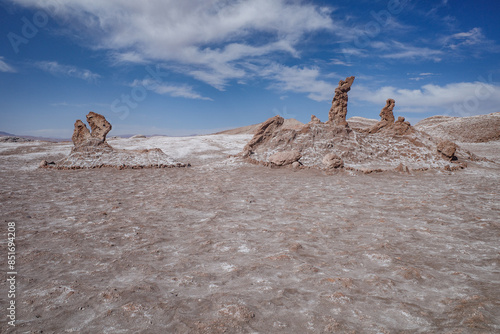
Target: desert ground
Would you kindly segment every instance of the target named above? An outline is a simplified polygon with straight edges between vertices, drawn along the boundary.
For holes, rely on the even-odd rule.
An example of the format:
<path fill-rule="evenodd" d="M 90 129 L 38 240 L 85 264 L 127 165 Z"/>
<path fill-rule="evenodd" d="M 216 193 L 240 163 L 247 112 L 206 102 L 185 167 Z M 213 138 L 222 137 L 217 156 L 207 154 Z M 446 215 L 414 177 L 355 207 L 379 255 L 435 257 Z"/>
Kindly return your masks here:
<path fill-rule="evenodd" d="M 248 164 L 233 156 L 241 151 L 252 135 L 217 135 L 180 138 L 162 137 L 108 140 L 113 147 L 127 149 L 160 148 L 176 160 L 192 164 L 189 168 L 58 170 L 37 168 L 40 161 L 61 159 L 70 152 L 72 144 L 40 142 L 0 143 L 0 194 L 2 271 L 6 273 L 7 222 L 16 222 L 17 272 L 17 320 L 15 328 L 8 326 L 6 315 L 0 318 L 0 333 L 391 333 L 500 333 L 500 140 L 481 143 L 457 143 L 462 147 L 494 162 L 470 162 L 468 168 L 452 172 L 441 170 L 406 173 L 391 172 L 363 174 L 346 171 L 330 173 L 315 169 L 271 168 Z M 2 312 L 6 313 L 7 281 L 0 282 Z"/>

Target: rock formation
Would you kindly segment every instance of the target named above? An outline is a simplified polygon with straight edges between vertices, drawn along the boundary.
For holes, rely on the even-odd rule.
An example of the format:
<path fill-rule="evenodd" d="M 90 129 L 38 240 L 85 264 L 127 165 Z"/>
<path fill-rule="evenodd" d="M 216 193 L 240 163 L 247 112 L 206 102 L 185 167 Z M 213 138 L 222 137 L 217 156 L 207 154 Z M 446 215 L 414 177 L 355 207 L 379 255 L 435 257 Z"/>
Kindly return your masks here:
<path fill-rule="evenodd" d="M 352 76 L 340 81 L 338 86 L 335 90 L 335 94 L 332 102 L 332 106 L 329 112 L 329 118 L 327 122 L 329 124 L 341 126 L 348 126 L 346 121 L 348 98 L 348 94 L 354 81 L 355 77 Z"/>
<path fill-rule="evenodd" d="M 91 128 L 91 136 L 95 138 L 104 143 L 106 139 L 106 135 L 110 132 L 112 128 L 110 123 L 106 120 L 104 116 L 93 112 L 89 112 L 89 113 L 86 117 L 87 121 Z"/>
<path fill-rule="evenodd" d="M 87 122 L 89 123 L 91 130 L 79 119 L 75 123 L 72 139 L 74 146 L 69 156 L 55 163 L 49 163 L 45 160 L 40 163 L 39 168 L 70 169 L 95 168 L 106 167 L 113 167 L 121 169 L 128 168 L 151 168 L 186 167 L 187 165 L 178 162 L 166 155 L 162 150 L 157 148 L 146 150 L 118 150 L 111 147 L 106 141 L 106 136 L 112 128 L 110 123 L 102 115 L 92 112 L 87 115 Z"/>
<path fill-rule="evenodd" d="M 391 127 L 392 127 L 395 121 L 395 116 L 394 118 L 393 110 L 395 106 L 395 100 L 393 99 L 387 99 L 386 101 L 386 105 L 381 111 L 379 115 L 381 119 L 377 124 L 370 128 L 368 132 L 371 133 L 375 133 L 379 131 L 384 128 Z"/>
<path fill-rule="evenodd" d="M 91 151 L 97 148 L 104 149 L 112 149 L 106 142 L 106 136 L 111 129 L 111 124 L 102 115 L 92 112 L 87 115 L 87 121 L 91 128 L 91 132 L 81 120 L 77 120 L 74 125 L 74 131 L 72 137 L 73 145 L 72 152 L 76 152 Z"/>
<path fill-rule="evenodd" d="M 269 140 L 278 129 L 282 126 L 284 122 L 284 118 L 278 115 L 271 118 L 262 124 L 248 144 L 245 146 L 244 151 L 248 153 L 249 156 L 253 151 L 254 147 L 265 142 Z"/>
<path fill-rule="evenodd" d="M 311 122 L 310 120 L 309 124 L 321 124 L 321 120 L 317 117 L 315 115 L 311 115 Z"/>
<path fill-rule="evenodd" d="M 368 173 L 385 171 L 416 172 L 433 168 L 453 168 L 449 166 L 450 160 L 456 160 L 456 147 L 449 143 L 438 144 L 438 140 L 413 128 L 402 116 L 395 121 L 393 110 L 396 102 L 389 98 L 380 113 L 381 121 L 374 123 L 370 122 L 366 127 L 350 127 L 346 125 L 347 95 L 355 78 L 349 76 L 345 81 L 341 80 L 335 94 L 329 114 L 329 121 L 322 124 L 314 114 L 310 122 L 297 129 L 289 129 L 282 126 L 284 120 L 278 116 L 272 118 L 263 123 L 257 132 L 240 154 L 246 161 L 267 166 L 289 166 L 302 169 L 311 167 L 329 170 L 338 169 Z M 472 157 L 465 152 L 460 152 L 459 164 Z"/>
<path fill-rule="evenodd" d="M 411 122 L 405 121 L 405 117 L 399 116 L 397 121 L 395 122 L 391 128 L 391 131 L 393 135 L 399 135 L 399 136 L 411 133 L 413 130 L 410 123 Z"/>

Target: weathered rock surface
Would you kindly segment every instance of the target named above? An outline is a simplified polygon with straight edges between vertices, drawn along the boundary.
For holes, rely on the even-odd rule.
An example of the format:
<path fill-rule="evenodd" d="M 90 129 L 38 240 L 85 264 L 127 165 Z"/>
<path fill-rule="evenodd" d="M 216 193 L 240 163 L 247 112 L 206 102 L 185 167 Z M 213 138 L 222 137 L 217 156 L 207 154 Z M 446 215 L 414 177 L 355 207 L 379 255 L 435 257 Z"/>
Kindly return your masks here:
<path fill-rule="evenodd" d="M 98 139 L 103 142 L 105 142 L 107 134 L 111 131 L 112 127 L 110 123 L 106 120 L 104 116 L 101 115 L 94 112 L 90 112 L 86 117 L 89 125 L 91 129 L 91 136 Z"/>
<path fill-rule="evenodd" d="M 381 111 L 379 115 L 380 115 L 381 119 L 377 124 L 370 128 L 369 133 L 375 133 L 379 131 L 384 128 L 392 127 L 394 125 L 395 119 L 393 112 L 393 110 L 395 106 L 395 100 L 393 99 L 387 99 L 386 101 L 386 105 Z"/>
<path fill-rule="evenodd" d="M 325 155 L 322 161 L 326 168 L 331 169 L 342 168 L 344 167 L 344 163 L 342 159 L 340 157 L 333 153 L 328 153 L 330 154 Z"/>
<path fill-rule="evenodd" d="M 270 162 L 278 166 L 286 166 L 298 161 L 302 156 L 300 152 L 296 151 L 287 151 L 285 152 L 278 152 L 270 156 L 269 161 Z"/>
<path fill-rule="evenodd" d="M 53 164 L 42 161 L 38 167 L 43 168 L 68 169 L 85 169 L 90 168 L 113 167 L 121 169 L 128 168 L 156 168 L 185 167 L 186 165 L 178 162 L 167 155 L 160 149 L 138 150 L 118 150 L 111 147 L 106 141 L 106 136 L 112 128 L 110 123 L 102 115 L 92 112 L 87 115 L 87 120 L 91 128 L 91 132 L 81 120 L 76 120 L 72 139 L 74 146 L 69 156 Z"/>
<path fill-rule="evenodd" d="M 311 115 L 311 122 L 310 120 L 309 124 L 321 124 L 321 120 L 317 117 L 315 115 Z"/>
<path fill-rule="evenodd" d="M 490 114 L 467 117 L 433 116 L 416 123 L 415 128 L 435 137 L 461 143 L 479 143 L 500 140 L 500 112 Z"/>
<path fill-rule="evenodd" d="M 451 160 L 455 158 L 455 154 L 458 147 L 456 144 L 448 140 L 443 140 L 438 143 L 437 147 L 437 151 L 441 153 L 445 158 Z"/>
<path fill-rule="evenodd" d="M 329 112 L 329 118 L 327 123 L 335 125 L 344 126 L 348 126 L 346 121 L 348 98 L 348 94 L 354 81 L 355 77 L 352 76 L 340 81 L 338 86 L 335 90 L 335 94 L 332 102 L 332 106 Z"/>
<path fill-rule="evenodd" d="M 262 124 L 257 131 L 254 136 L 250 141 L 245 147 L 244 150 L 247 154 L 245 155 L 251 154 L 256 146 L 264 143 L 271 139 L 274 133 L 283 125 L 284 121 L 283 117 L 278 115 L 269 119 Z"/>

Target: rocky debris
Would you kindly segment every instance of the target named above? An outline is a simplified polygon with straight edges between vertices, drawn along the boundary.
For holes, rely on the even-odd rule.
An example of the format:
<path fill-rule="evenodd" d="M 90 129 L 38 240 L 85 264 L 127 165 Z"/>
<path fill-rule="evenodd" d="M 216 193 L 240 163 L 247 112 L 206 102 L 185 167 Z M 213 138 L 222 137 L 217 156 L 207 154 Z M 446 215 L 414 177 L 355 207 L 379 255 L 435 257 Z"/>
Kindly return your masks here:
<path fill-rule="evenodd" d="M 437 151 L 441 153 L 446 159 L 451 160 L 456 159 L 455 154 L 458 147 L 456 144 L 448 140 L 443 140 L 438 143 L 437 147 Z"/>
<path fill-rule="evenodd" d="M 309 124 L 321 124 L 321 120 L 317 117 L 315 115 L 311 115 L 311 122 L 310 120 Z"/>
<path fill-rule="evenodd" d="M 257 131 L 254 136 L 246 146 L 245 146 L 244 150 L 246 156 L 250 155 L 253 151 L 256 146 L 264 143 L 271 139 L 274 133 L 282 126 L 284 122 L 284 118 L 278 115 L 269 119 L 263 123 L 261 125 Z"/>
<path fill-rule="evenodd" d="M 355 78 L 356 77 L 352 76 L 340 81 L 338 86 L 335 90 L 335 94 L 332 102 L 332 106 L 329 112 L 329 118 L 327 122 L 329 124 L 343 126 L 348 126 L 348 123 L 346 121 L 347 110 L 348 98 L 348 94 L 347 94 L 350 90 Z"/>
<path fill-rule="evenodd" d="M 102 115 L 92 112 L 87 115 L 87 120 L 91 128 L 90 132 L 84 123 L 80 119 L 75 122 L 72 139 L 74 146 L 69 156 L 55 163 L 49 163 L 43 160 L 38 167 L 42 168 L 67 169 L 86 169 L 108 167 L 112 167 L 120 169 L 130 168 L 134 169 L 141 168 L 156 168 L 187 167 L 188 165 L 179 162 L 166 155 L 162 150 L 157 148 L 146 150 L 120 150 L 112 148 L 106 141 L 106 136 L 112 128 L 110 123 Z"/>
<path fill-rule="evenodd" d="M 275 165 L 280 166 L 284 166 L 292 164 L 298 161 L 302 156 L 300 152 L 296 151 L 288 151 L 284 152 L 278 152 L 274 154 L 269 157 L 269 162 L 273 163 Z"/>
<path fill-rule="evenodd" d="M 325 155 L 323 159 L 322 158 L 322 163 L 327 167 L 325 168 L 332 169 L 342 168 L 344 167 L 344 163 L 342 159 L 337 155 L 333 153 L 328 153 L 330 154 Z"/>
<path fill-rule="evenodd" d="M 33 142 L 34 140 L 27 138 L 20 137 L 14 136 L 3 136 L 1 137 L 0 138 L 0 142 L 13 142 L 17 143 L 26 142 Z"/>
<path fill-rule="evenodd" d="M 490 114 L 467 117 L 433 116 L 416 123 L 415 128 L 435 137 L 461 143 L 479 143 L 500 140 L 500 112 Z"/>

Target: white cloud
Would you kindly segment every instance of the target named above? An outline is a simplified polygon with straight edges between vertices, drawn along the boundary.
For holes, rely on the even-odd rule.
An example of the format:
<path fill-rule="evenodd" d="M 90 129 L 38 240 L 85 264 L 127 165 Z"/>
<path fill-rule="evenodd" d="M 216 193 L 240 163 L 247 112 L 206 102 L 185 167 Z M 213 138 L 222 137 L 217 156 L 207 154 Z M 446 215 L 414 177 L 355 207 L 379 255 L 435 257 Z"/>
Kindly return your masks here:
<path fill-rule="evenodd" d="M 238 1 L 216 0 L 153 0 L 147 1 L 125 0 L 81 0 L 65 1 L 11 0 L 19 4 L 48 10 L 81 36 L 86 38 L 89 46 L 110 51 L 115 61 L 139 63 L 151 61 L 190 66 L 188 74 L 221 90 L 226 86 L 229 80 L 243 78 L 249 73 L 241 63 L 256 57 L 260 57 L 282 52 L 298 56 L 295 45 L 301 41 L 304 34 L 326 29 L 334 31 L 335 25 L 330 16 L 332 9 L 318 6 L 298 0 L 242 0 Z"/>
<path fill-rule="evenodd" d="M 345 62 L 339 59 L 331 59 L 331 63 L 335 65 L 347 66 L 348 67 L 352 66 L 352 64 Z"/>
<path fill-rule="evenodd" d="M 9 65 L 3 60 L 5 58 L 1 56 L 0 57 L 0 72 L 8 72 L 15 73 L 16 71 L 13 67 Z"/>
<path fill-rule="evenodd" d="M 500 105 L 500 84 L 483 81 L 454 83 L 443 86 L 431 84 L 425 85 L 418 89 L 400 89 L 390 86 L 383 87 L 379 89 L 373 90 L 363 86 L 359 86 L 352 90 L 351 96 L 356 99 L 373 103 L 382 106 L 385 104 L 386 99 L 391 98 L 395 99 L 397 108 L 401 111 L 414 112 L 421 112 L 438 111 L 442 115 L 445 110 L 457 113 L 482 114 L 500 111 L 498 106 Z"/>
<path fill-rule="evenodd" d="M 404 44 L 393 40 L 391 47 L 394 51 L 385 53 L 380 56 L 383 58 L 403 60 L 432 60 L 436 62 L 440 62 L 444 53 L 442 50 L 433 49 L 426 47 L 420 47 L 409 45 Z"/>
<path fill-rule="evenodd" d="M 330 83 L 319 79 L 320 75 L 319 69 L 314 67 L 312 68 L 293 66 L 295 67 L 289 67 L 277 64 L 273 64 L 264 70 L 261 74 L 264 77 L 269 78 L 276 82 L 270 88 L 276 88 L 282 91 L 289 91 L 299 93 L 306 93 L 309 98 L 316 101 L 325 101 L 330 100 L 334 94 L 335 86 Z"/>
<path fill-rule="evenodd" d="M 40 61 L 35 63 L 34 62 L 34 66 L 53 75 L 58 76 L 67 76 L 85 80 L 89 82 L 96 82 L 101 76 L 86 69 L 82 69 L 74 66 L 60 64 L 55 61 Z"/>
<path fill-rule="evenodd" d="M 161 95 L 169 95 L 173 97 L 181 97 L 191 99 L 213 100 L 209 98 L 204 97 L 197 93 L 193 91 L 193 87 L 186 85 L 175 85 L 164 83 L 159 83 L 152 79 L 145 79 L 141 80 L 136 80 L 130 85 L 133 87 L 142 86 L 147 89 L 155 92 Z"/>

